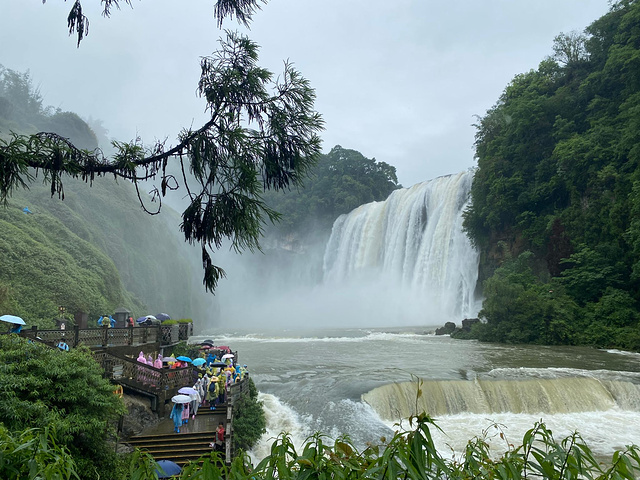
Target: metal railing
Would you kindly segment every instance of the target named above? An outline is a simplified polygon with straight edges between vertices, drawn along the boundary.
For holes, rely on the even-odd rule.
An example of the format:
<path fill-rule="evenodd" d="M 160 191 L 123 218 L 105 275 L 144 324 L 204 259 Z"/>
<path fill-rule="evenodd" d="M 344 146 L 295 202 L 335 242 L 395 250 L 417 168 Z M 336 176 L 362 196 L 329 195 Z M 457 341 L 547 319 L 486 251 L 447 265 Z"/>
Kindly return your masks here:
<path fill-rule="evenodd" d="M 169 345 L 188 340 L 193 330 L 193 324 L 185 324 L 115 328 L 104 327 L 81 329 L 76 326 L 68 330 L 42 330 L 35 327 L 22 331 L 21 335 L 31 338 L 36 338 L 47 344 L 54 346 L 60 342 L 64 342 L 71 348 L 81 344 L 85 345 L 91 348 L 98 348 L 114 346 L 135 346 L 158 342 L 162 345 Z"/>
<path fill-rule="evenodd" d="M 164 408 L 166 400 L 176 394 L 181 387 L 194 385 L 197 380 L 198 374 L 195 368 L 191 366 L 176 369 L 156 368 L 152 366 L 127 357 L 115 354 L 106 350 L 94 352 L 94 357 L 104 370 L 104 376 L 113 382 L 139 391 L 155 397 L 157 410 L 160 415 L 164 416 Z"/>

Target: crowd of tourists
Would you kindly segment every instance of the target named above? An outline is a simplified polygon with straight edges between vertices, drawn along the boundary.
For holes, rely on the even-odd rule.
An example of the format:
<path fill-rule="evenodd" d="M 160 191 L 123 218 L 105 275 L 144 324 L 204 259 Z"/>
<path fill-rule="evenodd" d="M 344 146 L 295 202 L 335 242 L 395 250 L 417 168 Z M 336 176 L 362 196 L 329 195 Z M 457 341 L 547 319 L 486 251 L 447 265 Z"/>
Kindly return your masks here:
<path fill-rule="evenodd" d="M 198 378 L 193 386 L 184 387 L 178 390 L 179 395 L 172 397 L 174 404 L 170 416 L 174 423 L 174 431 L 180 434 L 180 427 L 188 423 L 189 418 L 194 419 L 200 407 L 215 410 L 217 406 L 225 405 L 231 385 L 241 381 L 249 374 L 247 365 L 234 364 L 233 355 L 229 354 L 223 355 L 224 359 L 220 359 L 212 353 L 207 353 L 206 357 L 200 357 L 205 362 L 175 360 L 177 362 L 192 363 L 198 371 Z"/>

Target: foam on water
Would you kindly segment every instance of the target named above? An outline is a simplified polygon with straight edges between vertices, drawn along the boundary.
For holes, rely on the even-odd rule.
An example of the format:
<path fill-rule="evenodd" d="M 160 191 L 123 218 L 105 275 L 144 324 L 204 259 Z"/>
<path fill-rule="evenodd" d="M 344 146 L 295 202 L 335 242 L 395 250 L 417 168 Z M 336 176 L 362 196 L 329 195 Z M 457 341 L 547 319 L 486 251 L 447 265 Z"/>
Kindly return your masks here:
<path fill-rule="evenodd" d="M 317 336 L 303 336 L 299 337 L 291 336 L 273 336 L 253 334 L 242 335 L 226 334 L 218 334 L 215 338 L 217 344 L 233 344 L 245 342 L 258 343 L 348 343 L 379 342 L 411 342 L 413 343 L 423 341 L 425 337 L 435 337 L 434 333 L 402 333 L 380 332 L 370 332 L 363 334 L 359 332 L 353 336 L 333 336 L 329 335 Z M 206 336 L 190 336 L 189 343 L 196 344 L 210 337 Z"/>
<path fill-rule="evenodd" d="M 564 414 L 518 414 L 504 413 L 487 415 L 465 414 L 439 416 L 434 420 L 444 433 L 435 429 L 431 430 L 438 451 L 443 455 L 454 455 L 459 458 L 469 440 L 475 437 L 482 437 L 486 431 L 492 454 L 497 458 L 509 448 L 505 441 L 499 437 L 499 432 L 503 431 L 508 442 L 517 446 L 521 444 L 524 434 L 533 427 L 536 422 L 542 421 L 552 430 L 556 442 L 578 431 L 584 442 L 597 456 L 608 457 L 615 450 L 619 450 L 630 444 L 640 445 L 640 413 L 613 408 L 603 412 L 579 412 Z M 391 428 L 397 429 L 396 422 L 386 421 L 385 424 Z M 496 423 L 500 429 L 492 427 Z M 405 420 L 404 427 L 408 427 Z"/>
<path fill-rule="evenodd" d="M 269 454 L 272 443 L 281 433 L 286 432 L 291 438 L 297 451 L 300 452 L 305 441 L 312 432 L 309 426 L 312 417 L 301 418 L 295 410 L 281 401 L 276 395 L 261 393 L 258 394 L 258 401 L 262 402 L 266 420 L 266 432 L 249 453 L 253 461 L 259 461 Z"/>

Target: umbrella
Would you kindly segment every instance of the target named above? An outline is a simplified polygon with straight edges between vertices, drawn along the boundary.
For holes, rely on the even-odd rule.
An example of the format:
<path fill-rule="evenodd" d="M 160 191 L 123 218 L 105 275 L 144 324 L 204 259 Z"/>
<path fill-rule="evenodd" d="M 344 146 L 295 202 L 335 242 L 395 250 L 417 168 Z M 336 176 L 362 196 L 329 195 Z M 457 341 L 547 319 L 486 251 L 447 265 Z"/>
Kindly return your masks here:
<path fill-rule="evenodd" d="M 186 356 L 180 356 L 175 359 L 179 361 L 191 363 L 192 361 L 192 359 Z"/>
<path fill-rule="evenodd" d="M 175 403 L 180 403 L 185 404 L 183 403 L 188 403 L 192 400 L 191 399 L 188 395 L 183 394 L 180 394 L 173 396 L 171 400 Z"/>
<path fill-rule="evenodd" d="M 214 367 L 227 367 L 227 364 L 222 362 L 214 362 L 209 366 Z"/>
<path fill-rule="evenodd" d="M 67 343 L 60 341 L 57 345 L 58 348 L 64 351 L 69 351 L 69 347 Z"/>
<path fill-rule="evenodd" d="M 181 473 L 181 467 L 173 461 L 167 460 L 161 460 L 157 461 L 158 468 L 156 469 L 156 473 L 159 479 L 173 477 L 171 476 L 177 475 Z"/>
<path fill-rule="evenodd" d="M 178 393 L 186 395 L 194 395 L 198 393 L 196 390 L 190 387 L 183 387 L 178 390 Z"/>
<path fill-rule="evenodd" d="M 171 356 L 170 357 L 166 357 L 162 359 L 163 363 L 174 363 L 178 360 L 177 359 Z"/>
<path fill-rule="evenodd" d="M 193 360 L 192 364 L 195 366 L 200 366 L 202 365 L 207 361 L 203 358 L 197 358 Z"/>
<path fill-rule="evenodd" d="M 17 316 L 11 315 L 3 315 L 1 316 L 0 317 L 0 321 L 21 325 L 26 325 L 25 321 L 21 318 Z"/>
<path fill-rule="evenodd" d="M 200 350 L 208 350 L 214 348 L 213 346 L 207 344 L 200 346 Z"/>
<path fill-rule="evenodd" d="M 164 313 L 160 313 L 155 315 L 155 318 L 159 320 L 163 321 L 171 319 L 171 318 L 168 314 Z"/>
<path fill-rule="evenodd" d="M 146 321 L 147 319 L 147 318 L 145 315 L 144 317 L 140 317 L 136 319 L 136 323 L 142 323 Z"/>
<path fill-rule="evenodd" d="M 202 341 L 201 344 L 202 345 L 207 345 L 214 346 L 214 341 L 209 339 Z"/>
<path fill-rule="evenodd" d="M 222 356 L 223 361 L 225 359 L 232 358 L 235 356 L 232 354 L 226 354 Z"/>

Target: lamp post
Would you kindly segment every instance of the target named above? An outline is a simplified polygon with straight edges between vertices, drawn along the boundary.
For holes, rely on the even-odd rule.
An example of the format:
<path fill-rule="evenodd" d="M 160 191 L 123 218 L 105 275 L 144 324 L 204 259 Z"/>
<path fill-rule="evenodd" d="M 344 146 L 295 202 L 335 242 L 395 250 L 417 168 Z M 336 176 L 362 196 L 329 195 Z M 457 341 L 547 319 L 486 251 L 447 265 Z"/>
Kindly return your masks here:
<path fill-rule="evenodd" d="M 66 327 L 65 322 L 65 315 L 66 309 L 63 305 L 58 307 L 59 317 L 59 325 L 61 330 L 65 330 Z"/>

